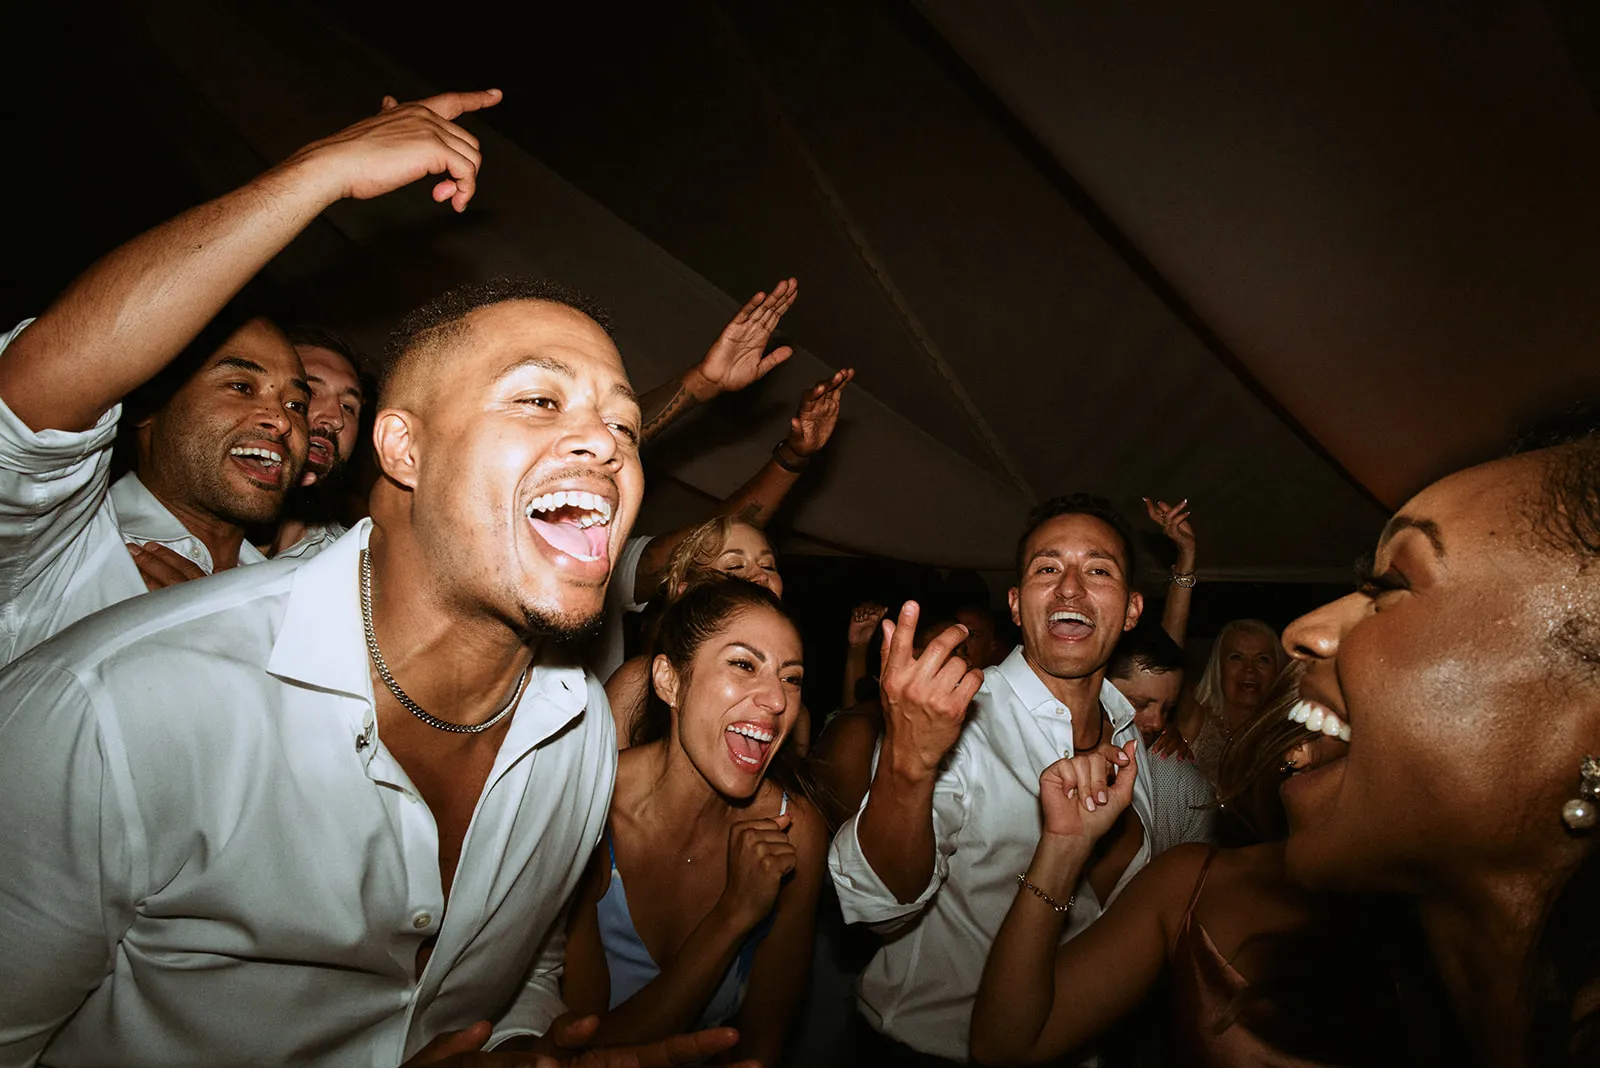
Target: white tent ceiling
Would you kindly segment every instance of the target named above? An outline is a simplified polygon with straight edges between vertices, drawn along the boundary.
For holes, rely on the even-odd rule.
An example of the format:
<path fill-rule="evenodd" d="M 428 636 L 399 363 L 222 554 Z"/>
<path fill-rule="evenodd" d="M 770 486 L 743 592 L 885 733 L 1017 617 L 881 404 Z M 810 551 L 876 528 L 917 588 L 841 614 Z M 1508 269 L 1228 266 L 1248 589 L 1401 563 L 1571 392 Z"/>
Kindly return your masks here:
<path fill-rule="evenodd" d="M 1600 158 L 1594 112 L 1537 7 L 1505 4 L 1493 15 L 1461 16 L 1453 5 L 1345 5 L 1343 18 L 1283 7 L 1005 3 L 855 4 L 551 5 L 416 26 L 367 20 L 377 3 L 190 3 L 109 6 L 127 55 L 119 102 L 158 132 L 194 188 L 216 191 L 371 108 L 380 94 L 500 84 L 507 102 L 470 123 L 487 145 L 483 190 L 464 219 L 444 218 L 420 193 L 337 207 L 271 269 L 304 306 L 374 348 L 396 314 L 451 282 L 506 271 L 542 272 L 588 289 L 613 308 L 636 385 L 647 388 L 696 357 L 744 295 L 793 273 L 802 296 L 784 331 L 802 352 L 768 384 L 701 414 L 652 456 L 653 522 L 672 522 L 738 485 L 782 432 L 792 395 L 834 366 L 857 367 L 836 449 L 791 519 L 810 545 L 946 565 L 1004 568 L 1025 507 L 1052 493 L 1089 488 L 1136 509 L 1141 494 L 1192 498 L 1209 577 L 1317 580 L 1342 576 L 1391 506 L 1433 473 L 1492 444 L 1516 416 L 1595 381 L 1596 189 Z"/>

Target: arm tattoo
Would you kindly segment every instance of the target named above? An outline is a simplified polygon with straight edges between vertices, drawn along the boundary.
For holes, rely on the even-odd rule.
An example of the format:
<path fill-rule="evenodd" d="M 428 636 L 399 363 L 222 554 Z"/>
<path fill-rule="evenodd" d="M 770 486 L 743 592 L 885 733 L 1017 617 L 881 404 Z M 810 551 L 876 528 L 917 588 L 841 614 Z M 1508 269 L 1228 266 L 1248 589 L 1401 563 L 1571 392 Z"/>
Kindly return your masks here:
<path fill-rule="evenodd" d="M 676 388 L 659 408 L 652 412 L 653 403 L 665 392 L 664 388 L 654 391 L 645 398 L 644 420 L 641 433 L 643 442 L 648 442 L 693 406 L 698 401 L 680 381 Z"/>

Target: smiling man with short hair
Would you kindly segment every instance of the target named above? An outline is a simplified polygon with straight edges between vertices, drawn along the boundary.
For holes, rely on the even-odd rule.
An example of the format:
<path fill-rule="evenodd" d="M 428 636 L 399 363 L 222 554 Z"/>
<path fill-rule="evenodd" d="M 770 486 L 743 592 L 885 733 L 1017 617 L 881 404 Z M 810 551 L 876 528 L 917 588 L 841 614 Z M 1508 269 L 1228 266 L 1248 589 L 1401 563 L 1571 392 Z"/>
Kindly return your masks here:
<path fill-rule="evenodd" d="M 603 828 L 616 767 L 615 736 L 601 683 L 577 664 L 570 643 L 598 623 L 610 572 L 642 499 L 638 407 L 613 339 L 586 303 L 548 284 L 499 283 L 455 289 L 401 325 L 373 436 L 382 476 L 370 517 L 310 561 L 264 564 L 116 605 L 82 621 L 0 670 L 0 776 L 8 795 L 0 842 L 0 1064 L 391 1064 L 461 1055 L 476 1064 L 534 1064 L 533 1054 L 570 1055 L 594 1027 L 561 1014 L 562 911 Z M 221 281 L 208 295 L 219 302 L 333 201 L 374 196 L 441 173 L 433 195 L 462 209 L 477 185 L 477 140 L 451 120 L 500 100 L 492 90 L 397 105 L 303 150 L 241 191 L 179 219 L 137 276 L 106 260 L 125 283 L 167 269 Z M 686 1064 L 729 1048 L 737 1036 L 725 1030 L 584 1055 L 592 1066 Z M 217 310 L 198 299 L 187 308 L 193 324 Z"/>
<path fill-rule="evenodd" d="M 1039 774 L 1061 756 L 1138 740 L 1134 709 L 1103 679 L 1118 638 L 1138 621 L 1144 601 L 1132 587 L 1132 543 L 1126 522 L 1105 499 L 1080 493 L 1047 501 L 1031 513 L 1018 544 L 1018 581 L 1008 599 L 1023 642 L 999 665 L 984 672 L 969 712 L 962 694 L 976 687 L 964 662 L 950 655 L 964 629 L 952 628 L 914 659 L 908 642 L 918 609 L 911 603 L 888 629 L 882 679 L 885 731 L 869 792 L 860 811 L 837 833 L 829 865 L 846 920 L 904 929 L 878 952 L 860 979 L 858 1005 L 873 1030 L 861 1036 L 882 1064 L 965 1062 L 972 1005 L 985 960 L 1040 834 Z M 1141 744 L 1132 804 L 1078 889 L 1064 937 L 1075 935 L 1096 919 L 1112 895 L 1155 854 L 1177 842 L 1159 840 L 1162 828 Z"/>

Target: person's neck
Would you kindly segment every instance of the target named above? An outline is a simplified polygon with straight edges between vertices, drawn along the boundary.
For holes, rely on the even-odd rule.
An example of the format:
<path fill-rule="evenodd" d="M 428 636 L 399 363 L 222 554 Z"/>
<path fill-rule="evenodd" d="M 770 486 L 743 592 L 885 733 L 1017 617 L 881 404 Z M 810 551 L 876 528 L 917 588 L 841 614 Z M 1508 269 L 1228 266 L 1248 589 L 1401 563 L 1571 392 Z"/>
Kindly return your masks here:
<path fill-rule="evenodd" d="M 1467 1033 L 1483 1053 L 1482 1063 L 1515 1068 L 1527 1065 L 1531 1008 L 1526 987 L 1527 963 L 1539 929 L 1549 885 L 1547 878 L 1529 874 L 1488 880 L 1464 894 L 1431 893 L 1418 897 L 1418 915 L 1441 983 Z"/>
<path fill-rule="evenodd" d="M 1096 744 L 1110 737 L 1110 727 L 1099 722 L 1104 715 L 1101 708 L 1100 697 L 1104 676 L 1104 667 L 1087 676 L 1071 678 L 1056 677 L 1042 669 L 1034 660 L 1028 650 L 1024 649 L 1024 657 L 1029 667 L 1056 699 L 1066 706 L 1072 715 L 1075 748 Z"/>
<path fill-rule="evenodd" d="M 160 484 L 159 480 L 147 480 L 141 475 L 141 481 L 147 490 L 164 507 L 193 535 L 205 545 L 211 558 L 213 573 L 229 569 L 237 565 L 244 536 L 244 527 L 198 506 L 186 502 Z"/>
<path fill-rule="evenodd" d="M 690 760 L 674 734 L 656 743 L 650 766 L 650 787 L 647 804 L 650 821 L 683 832 L 686 841 L 697 839 L 703 831 L 722 837 L 730 804 L 728 799 L 714 790 Z"/>
<path fill-rule="evenodd" d="M 438 594 L 433 584 L 433 573 L 417 543 L 404 537 L 390 538 L 375 524 L 368 541 L 372 575 L 372 623 L 376 641 L 391 676 L 411 700 L 436 717 L 459 724 L 476 724 L 490 719 L 506 705 L 536 653 L 536 646 L 502 619 L 464 613 Z"/>

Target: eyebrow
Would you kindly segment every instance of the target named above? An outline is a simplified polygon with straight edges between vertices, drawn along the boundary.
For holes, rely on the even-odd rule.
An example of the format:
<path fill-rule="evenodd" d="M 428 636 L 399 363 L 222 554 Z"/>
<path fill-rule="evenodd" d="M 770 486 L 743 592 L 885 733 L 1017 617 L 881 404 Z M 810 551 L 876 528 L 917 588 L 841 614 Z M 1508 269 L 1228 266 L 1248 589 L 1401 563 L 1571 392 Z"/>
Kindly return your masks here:
<path fill-rule="evenodd" d="M 267 368 L 256 362 L 243 357 L 233 356 L 223 356 L 214 364 L 214 368 L 226 368 L 245 371 L 251 373 L 264 376 L 271 375 Z M 297 387 L 309 397 L 311 393 L 310 387 L 306 379 L 297 376 L 289 379 L 288 385 Z"/>
<path fill-rule="evenodd" d="M 217 360 L 214 366 L 218 368 L 231 368 L 264 375 L 269 373 L 266 367 L 256 362 L 243 357 L 233 356 L 225 356 Z"/>
<path fill-rule="evenodd" d="M 497 376 L 497 380 L 502 379 L 520 370 L 531 367 L 574 379 L 578 376 L 572 366 L 558 359 L 546 356 L 529 356 L 514 361 L 506 366 Z M 608 392 L 637 404 L 638 400 L 635 391 L 623 382 L 614 382 Z"/>
<path fill-rule="evenodd" d="M 768 656 L 760 650 L 741 641 L 735 640 L 730 642 L 724 647 L 724 651 L 736 648 L 742 649 L 750 653 L 763 663 L 768 661 Z M 781 663 L 780 667 L 798 666 L 803 668 L 804 664 L 803 659 L 792 659 Z"/>
<path fill-rule="evenodd" d="M 347 386 L 340 391 L 340 395 L 352 395 L 359 400 L 365 400 L 364 394 L 360 388 L 353 386 Z M 306 382 L 325 383 L 326 380 L 319 376 L 307 374 Z"/>
<path fill-rule="evenodd" d="M 1083 553 L 1085 558 L 1109 560 L 1121 567 L 1123 562 L 1116 554 L 1095 548 L 1091 548 Z M 1027 559 L 1029 564 L 1040 558 L 1046 558 L 1058 560 L 1063 559 L 1063 554 L 1057 549 L 1046 547 L 1038 550 Z"/>
<path fill-rule="evenodd" d="M 1445 550 L 1438 524 L 1432 520 L 1397 514 L 1386 525 L 1379 539 L 1379 546 L 1384 545 L 1404 529 L 1414 529 L 1423 534 L 1431 544 L 1437 556 L 1445 557 Z"/>

